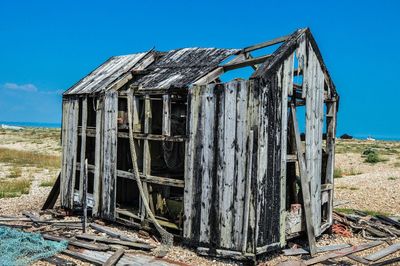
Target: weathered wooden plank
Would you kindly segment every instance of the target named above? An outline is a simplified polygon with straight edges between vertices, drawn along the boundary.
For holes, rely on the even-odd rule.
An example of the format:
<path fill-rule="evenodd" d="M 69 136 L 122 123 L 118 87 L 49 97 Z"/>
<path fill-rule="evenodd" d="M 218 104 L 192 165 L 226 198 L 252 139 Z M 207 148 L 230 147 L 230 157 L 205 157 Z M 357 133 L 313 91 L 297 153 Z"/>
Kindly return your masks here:
<path fill-rule="evenodd" d="M 100 212 L 101 186 L 102 167 L 103 157 L 103 122 L 104 114 L 103 109 L 104 111 L 103 99 L 101 98 L 96 100 L 96 119 L 95 144 L 96 142 L 95 151 L 95 159 L 94 180 L 93 191 L 94 205 L 92 209 L 92 216 L 98 216 Z"/>
<path fill-rule="evenodd" d="M 233 220 L 233 207 L 234 175 L 236 167 L 234 163 L 235 157 L 236 113 L 236 82 L 233 81 L 225 84 L 223 94 L 223 104 L 221 104 L 221 114 L 218 126 L 220 127 L 219 134 L 219 158 L 217 175 L 220 181 L 219 194 L 221 199 L 219 203 L 220 231 L 220 246 L 229 249 L 233 248 L 232 238 Z"/>
<path fill-rule="evenodd" d="M 63 152 L 63 167 L 61 177 L 61 202 L 62 206 L 69 208 L 73 208 L 73 190 L 75 182 L 76 169 L 77 147 L 77 133 L 79 116 L 79 103 L 77 98 L 68 98 L 64 100 L 63 110 L 65 107 L 65 121 L 63 116 L 64 123 L 63 132 L 62 142 Z"/>
<path fill-rule="evenodd" d="M 400 243 L 396 243 L 396 244 L 391 245 L 376 252 L 365 257 L 365 259 L 369 260 L 370 261 L 375 261 L 383 258 L 391 254 L 400 250 Z"/>
<path fill-rule="evenodd" d="M 200 121 L 199 120 L 201 131 L 199 141 L 202 146 L 201 151 L 201 158 L 196 158 L 201 160 L 201 170 L 199 173 L 201 176 L 201 189 L 200 234 L 199 238 L 200 242 L 209 243 L 210 241 L 210 212 L 212 204 L 212 187 L 213 181 L 214 153 L 214 149 L 215 119 L 216 105 L 214 91 L 215 84 L 208 84 L 210 85 L 194 87 L 196 89 L 201 90 L 200 95 L 201 106 Z"/>
<path fill-rule="evenodd" d="M 194 200 L 193 195 L 196 189 L 194 186 L 195 182 L 194 181 L 195 176 L 194 172 L 195 160 L 195 148 L 198 131 L 197 130 L 199 122 L 200 96 L 200 92 L 198 89 L 192 90 L 193 86 L 189 91 L 188 98 L 188 109 L 187 118 L 188 116 L 187 131 L 188 139 L 185 146 L 185 177 L 184 200 L 184 216 L 185 218 L 183 228 L 183 236 L 187 239 L 192 239 L 193 233 L 192 229 L 193 225 L 193 221 L 196 211 L 193 207 Z"/>
<path fill-rule="evenodd" d="M 282 250 L 285 256 L 293 256 L 305 254 L 309 254 L 309 249 L 307 248 L 289 248 L 291 249 L 286 249 Z M 349 247 L 351 246 L 348 244 L 338 244 L 336 245 L 331 245 L 319 247 L 316 248 L 317 253 L 327 252 L 328 251 L 333 251 Z"/>
<path fill-rule="evenodd" d="M 60 193 L 60 180 L 61 172 L 60 172 L 45 202 L 41 210 L 43 210 L 52 209 L 54 206 Z"/>
<path fill-rule="evenodd" d="M 99 260 L 98 259 L 91 256 L 86 255 L 79 252 L 72 251 L 67 249 L 68 250 L 64 250 L 62 253 L 73 258 L 75 258 L 81 260 L 86 261 L 92 264 L 101 266 L 103 263 L 103 261 Z"/>
<path fill-rule="evenodd" d="M 276 38 L 275 39 L 264 42 L 247 47 L 242 49 L 242 52 L 245 53 L 260 49 L 273 45 L 283 42 L 284 42 L 289 39 L 289 37 L 292 35 L 286 35 L 288 36 L 284 36 Z"/>
<path fill-rule="evenodd" d="M 96 243 L 98 244 L 94 244 L 81 241 L 70 239 L 62 237 L 50 235 L 48 234 L 43 234 L 42 237 L 47 240 L 56 241 L 67 241 L 69 245 L 73 245 L 74 246 L 91 250 L 104 251 L 106 251 L 110 249 L 111 248 L 107 245 L 103 244 Z"/>
<path fill-rule="evenodd" d="M 350 247 L 336 251 L 331 252 L 311 259 L 305 261 L 303 262 L 307 265 L 311 265 L 327 260 L 342 257 L 364 250 L 378 246 L 382 244 L 384 242 L 380 241 L 373 241 L 375 242 L 370 242 L 361 244 L 357 246 Z"/>
<path fill-rule="evenodd" d="M 104 264 L 104 266 L 111 266 L 116 265 L 123 255 L 124 255 L 125 251 L 124 249 L 120 248 L 111 256 L 110 256 Z"/>
<path fill-rule="evenodd" d="M 86 158 L 86 137 L 87 119 L 88 115 L 87 114 L 88 110 L 87 109 L 88 104 L 87 103 L 87 97 L 82 98 L 82 106 L 81 115 L 82 115 L 81 119 L 82 123 L 81 128 L 82 134 L 79 136 L 81 136 L 80 159 L 81 164 L 80 171 L 80 177 L 79 182 L 80 180 L 79 187 L 79 201 L 82 202 L 83 196 L 83 185 L 84 165 L 83 163 Z"/>
<path fill-rule="evenodd" d="M 87 200 L 88 188 L 88 161 L 89 160 L 85 159 L 84 164 L 83 174 L 82 179 L 83 179 L 82 196 L 83 215 L 82 228 L 83 233 L 86 233 L 87 225 L 87 212 L 88 204 Z"/>
<path fill-rule="evenodd" d="M 144 250 L 150 250 L 154 247 L 153 246 L 146 244 L 138 243 L 129 241 L 125 241 L 116 239 L 107 238 L 89 234 L 79 234 L 75 236 L 77 237 L 75 238 L 99 242 L 103 243 L 120 245 L 132 248 Z"/>
<path fill-rule="evenodd" d="M 144 102 L 144 133 L 147 134 L 151 133 L 152 129 L 151 124 L 152 126 L 152 109 L 151 100 L 149 95 L 145 95 Z M 149 140 L 145 139 L 143 143 L 144 143 L 143 154 L 143 175 L 151 175 L 151 157 L 150 144 Z M 151 210 L 154 212 L 154 206 L 152 198 L 149 194 L 149 188 L 147 182 L 142 182 L 143 189 L 146 199 L 149 204 Z M 141 217 L 143 221 L 147 216 L 145 207 L 142 203 Z"/>
<path fill-rule="evenodd" d="M 326 149 L 328 156 L 327 160 L 326 177 L 326 182 L 332 184 L 334 183 L 334 179 L 335 157 L 335 150 L 336 128 L 336 102 L 332 102 L 327 104 L 326 125 L 327 130 Z M 327 221 L 331 226 L 333 223 L 333 204 L 334 188 L 333 186 L 329 193 L 328 211 L 328 217 Z"/>
<path fill-rule="evenodd" d="M 246 187 L 246 179 L 247 173 L 246 169 L 247 149 L 247 145 L 249 130 L 247 118 L 248 98 L 247 82 L 243 80 L 237 82 L 236 87 L 237 92 L 235 101 L 236 103 L 236 135 L 235 160 L 234 162 L 236 167 L 233 178 L 234 178 L 234 202 L 233 206 L 235 211 L 233 216 L 233 246 L 235 250 L 240 250 L 243 245 L 242 237 L 243 237 L 244 214 L 243 210 L 244 206 Z"/>
<path fill-rule="evenodd" d="M 165 94 L 167 95 L 163 95 L 163 109 L 162 128 L 162 132 L 163 136 L 171 136 L 171 98 L 169 94 Z"/>
<path fill-rule="evenodd" d="M 312 221 L 311 200 L 310 191 L 309 189 L 310 185 L 307 176 L 306 164 L 302 145 L 300 135 L 296 113 L 295 105 L 292 102 L 291 107 L 291 114 L 293 130 L 295 138 L 295 142 L 299 164 L 299 168 L 301 183 L 305 213 L 307 233 L 310 250 L 310 254 L 313 255 L 316 253 L 316 245 L 314 229 Z"/>
<path fill-rule="evenodd" d="M 111 220 L 115 220 L 116 191 L 117 157 L 117 133 L 118 127 L 117 123 L 118 103 L 118 93 L 115 91 L 109 91 L 105 93 L 104 106 L 104 128 L 103 132 L 104 136 L 103 143 L 103 157 L 102 170 L 103 174 L 102 185 L 103 190 L 102 197 L 102 213 L 103 217 Z"/>
<path fill-rule="evenodd" d="M 282 115 L 281 126 L 281 158 L 280 181 L 280 242 L 283 247 L 286 243 L 286 232 L 285 234 L 286 226 L 286 198 L 287 200 L 286 191 L 286 175 L 287 149 L 288 127 L 288 96 L 289 92 L 293 87 L 294 56 L 292 53 L 284 62 L 282 71 L 281 84 L 282 106 L 281 111 Z"/>
<path fill-rule="evenodd" d="M 252 172 L 253 166 L 252 168 L 253 150 L 254 134 L 253 130 L 250 130 L 249 134 L 248 143 L 247 168 L 246 169 L 247 173 L 246 174 L 246 185 L 245 183 L 246 188 L 244 204 L 243 225 L 242 250 L 242 252 L 245 253 L 247 249 L 248 233 L 250 209 L 251 188 Z"/>

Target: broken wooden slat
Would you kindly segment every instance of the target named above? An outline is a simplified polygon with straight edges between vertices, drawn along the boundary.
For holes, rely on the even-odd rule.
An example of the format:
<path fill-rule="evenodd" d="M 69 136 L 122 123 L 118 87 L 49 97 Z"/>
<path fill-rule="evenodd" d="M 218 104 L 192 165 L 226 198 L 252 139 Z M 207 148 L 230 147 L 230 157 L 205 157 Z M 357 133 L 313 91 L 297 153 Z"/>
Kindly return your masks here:
<path fill-rule="evenodd" d="M 400 222 L 398 222 L 386 216 L 382 215 L 376 215 L 376 217 L 385 222 L 392 225 L 397 227 L 400 228 Z"/>
<path fill-rule="evenodd" d="M 80 234 L 82 235 L 77 235 L 76 238 L 82 239 L 95 241 L 105 243 L 123 245 L 121 246 L 126 246 L 132 248 L 146 250 L 151 250 L 153 247 L 147 244 L 144 244 L 127 241 L 112 239 L 101 237 L 99 237 L 95 235 L 85 234 Z"/>
<path fill-rule="evenodd" d="M 125 251 L 124 249 L 120 248 L 111 256 L 107 259 L 107 261 L 102 265 L 107 266 L 111 266 L 116 265 L 122 256 L 124 255 Z"/>
<path fill-rule="evenodd" d="M 350 259 L 365 265 L 369 265 L 370 263 L 369 261 L 362 257 L 358 256 L 354 254 L 350 254 L 350 255 L 345 256 Z"/>
<path fill-rule="evenodd" d="M 292 256 L 304 254 L 309 254 L 309 248 L 294 248 L 296 249 L 290 248 L 291 249 L 286 249 L 282 250 L 285 256 Z M 337 250 L 349 247 L 351 246 L 348 244 L 339 244 L 337 245 L 331 245 L 319 247 L 317 247 L 317 253 L 321 253 L 324 252 Z"/>
<path fill-rule="evenodd" d="M 373 241 L 375 242 L 370 242 L 358 245 L 359 246 L 354 246 L 343 249 L 336 251 L 335 251 L 319 256 L 306 261 L 305 262 L 306 265 L 311 265 L 330 259 L 339 258 L 337 257 L 342 257 L 364 250 L 378 246 L 382 244 L 384 242 L 380 241 Z"/>
<path fill-rule="evenodd" d="M 103 261 L 99 260 L 96 258 L 83 254 L 79 252 L 72 251 L 67 249 L 68 250 L 64 250 L 62 253 L 71 257 L 81 260 L 86 261 L 95 265 L 102 265 L 103 263 Z"/>
<path fill-rule="evenodd" d="M 46 200 L 41 210 L 43 210 L 52 209 L 54 206 L 60 193 L 60 177 L 61 173 L 59 173 L 57 178 Z"/>
<path fill-rule="evenodd" d="M 394 258 L 390 259 L 380 262 L 372 264 L 369 265 L 376 266 L 391 265 L 392 265 L 397 262 L 400 262 L 400 257 L 396 257 L 398 258 Z"/>
<path fill-rule="evenodd" d="M 316 252 L 316 247 L 314 229 L 312 225 L 312 215 L 310 202 L 311 200 L 309 187 L 311 187 L 307 179 L 306 164 L 302 144 L 301 142 L 299 128 L 296 114 L 296 110 L 294 105 L 292 102 L 291 107 L 291 114 L 293 130 L 295 137 L 296 147 L 299 164 L 300 175 L 304 206 L 305 212 L 307 233 L 310 250 L 310 254 L 313 256 Z"/>
<path fill-rule="evenodd" d="M 47 234 L 43 234 L 42 237 L 47 240 L 56 241 L 67 241 L 69 245 L 73 245 L 74 246 L 91 250 L 101 251 L 105 251 L 109 250 L 109 247 L 107 245 L 103 244 L 93 244 L 75 240 L 70 239 L 56 236 L 51 235 Z"/>
<path fill-rule="evenodd" d="M 375 261 L 383 258 L 391 254 L 400 250 L 400 243 L 397 243 L 382 249 L 376 252 L 365 257 L 365 259 L 369 260 L 370 261 Z"/>
<path fill-rule="evenodd" d="M 136 242 L 141 243 L 147 243 L 145 242 L 144 242 L 139 239 L 130 237 L 116 232 L 109 229 L 104 226 L 99 225 L 94 223 L 90 223 L 89 226 L 98 231 L 106 234 L 112 237 L 118 238 L 124 241 Z"/>
<path fill-rule="evenodd" d="M 49 263 L 54 265 L 61 266 L 70 266 L 77 265 L 74 262 L 61 258 L 57 256 L 52 256 L 54 257 L 46 258 L 41 259 L 41 260 Z"/>

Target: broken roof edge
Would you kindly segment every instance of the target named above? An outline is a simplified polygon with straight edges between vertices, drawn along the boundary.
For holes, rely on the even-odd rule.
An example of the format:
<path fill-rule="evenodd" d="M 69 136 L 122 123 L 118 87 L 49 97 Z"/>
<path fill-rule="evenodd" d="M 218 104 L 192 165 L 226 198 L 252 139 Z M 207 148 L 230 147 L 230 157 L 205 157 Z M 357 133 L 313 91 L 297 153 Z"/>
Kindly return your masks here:
<path fill-rule="evenodd" d="M 281 63 L 289 57 L 298 47 L 300 38 L 304 35 L 311 45 L 317 57 L 320 64 L 326 80 L 333 93 L 333 97 L 338 101 L 339 97 L 338 93 L 322 57 L 320 50 L 313 36 L 309 27 L 305 28 L 299 29 L 292 33 L 286 41 L 273 53 L 271 57 L 266 60 L 253 74 L 250 79 L 260 78 L 265 80 L 277 70 Z"/>
<path fill-rule="evenodd" d="M 126 71 L 124 71 L 120 74 L 116 78 L 111 80 L 108 85 L 105 85 L 105 91 L 110 84 L 112 84 L 119 79 L 125 74 L 131 72 L 134 67 L 142 62 L 149 54 L 154 53 L 158 53 L 152 49 L 150 51 L 144 52 L 124 55 L 112 56 L 102 63 L 82 78 L 75 83 L 64 92 L 63 91 L 62 96 L 83 95 L 87 95 L 101 93 L 101 91 L 86 91 L 82 92 L 81 90 L 74 92 L 75 89 L 80 85 L 85 82 L 85 80 L 92 76 L 94 76 L 98 73 L 95 72 L 100 72 L 100 74 L 103 68 L 104 68 L 114 60 L 120 58 L 126 58 L 135 56 L 139 56 L 140 58 Z M 94 86 L 97 87 L 99 86 Z"/>

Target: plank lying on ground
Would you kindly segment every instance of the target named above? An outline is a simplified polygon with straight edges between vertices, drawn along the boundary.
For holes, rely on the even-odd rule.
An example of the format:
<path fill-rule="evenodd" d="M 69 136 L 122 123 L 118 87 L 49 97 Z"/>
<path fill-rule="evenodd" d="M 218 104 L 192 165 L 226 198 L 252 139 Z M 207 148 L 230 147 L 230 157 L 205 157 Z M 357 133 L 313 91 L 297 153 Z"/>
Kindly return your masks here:
<path fill-rule="evenodd" d="M 395 263 L 396 262 L 400 262 L 400 257 L 395 258 L 389 259 L 388 260 L 372 264 L 369 265 L 373 266 L 376 266 L 391 265 Z"/>
<path fill-rule="evenodd" d="M 400 222 L 398 222 L 386 216 L 382 215 L 376 215 L 377 218 L 388 223 L 397 227 L 400 228 Z"/>
<path fill-rule="evenodd" d="M 24 221 L 28 222 L 32 220 L 31 219 L 22 217 L 1 217 L 0 220 L 0 222 L 5 222 L 20 221 Z"/>
<path fill-rule="evenodd" d="M 87 249 L 92 250 L 102 251 L 106 251 L 110 249 L 109 248 L 107 245 L 103 244 L 93 244 L 80 241 L 74 240 L 69 239 L 51 235 L 45 234 L 42 235 L 44 239 L 55 241 L 67 241 L 69 245 L 71 245 Z"/>
<path fill-rule="evenodd" d="M 346 248 L 336 251 L 331 252 L 311 259 L 306 261 L 305 262 L 306 265 L 312 265 L 326 260 L 345 256 L 367 249 L 377 246 L 381 245 L 384 241 L 372 241 L 374 242 L 364 243 L 359 245 Z"/>
<path fill-rule="evenodd" d="M 370 264 L 370 262 L 364 258 L 353 254 L 349 254 L 351 255 L 347 255 L 347 259 L 348 258 L 355 261 L 360 263 L 366 265 Z"/>
<path fill-rule="evenodd" d="M 319 247 L 317 247 L 317 253 L 320 253 L 329 251 L 333 251 L 349 247 L 351 246 L 348 244 L 339 244 L 337 245 L 331 245 Z M 282 250 L 285 256 L 292 256 L 304 254 L 309 254 L 309 250 L 308 247 L 304 247 L 306 248 L 286 249 Z"/>
<path fill-rule="evenodd" d="M 52 256 L 54 257 L 46 258 L 42 259 L 42 261 L 45 261 L 54 265 L 61 266 L 70 266 L 77 265 L 73 262 L 56 256 Z"/>
<path fill-rule="evenodd" d="M 0 226 L 11 227 L 15 228 L 19 228 L 23 229 L 32 228 L 32 226 L 28 225 L 20 225 L 14 224 L 0 223 Z"/>
<path fill-rule="evenodd" d="M 112 266 L 117 264 L 120 259 L 124 254 L 125 250 L 121 248 L 122 249 L 118 249 L 112 256 L 110 256 L 104 264 L 106 266 Z"/>
<path fill-rule="evenodd" d="M 369 260 L 370 261 L 375 261 L 383 258 L 399 250 L 400 250 L 400 243 L 397 243 L 382 249 L 376 252 L 365 257 L 365 259 Z"/>
<path fill-rule="evenodd" d="M 101 261 L 91 256 L 86 255 L 79 252 L 72 251 L 67 249 L 62 252 L 64 254 L 77 259 L 89 262 L 95 265 L 102 265 L 103 263 L 103 261 Z"/>
<path fill-rule="evenodd" d="M 99 225 L 94 223 L 92 223 L 88 225 L 90 226 L 90 227 L 100 232 L 105 233 L 110 236 L 113 237 L 121 239 L 121 240 L 135 242 L 142 243 L 146 244 L 147 243 L 139 239 L 130 237 L 114 231 L 104 226 Z"/>
<path fill-rule="evenodd" d="M 106 243 L 113 244 L 115 244 L 129 247 L 134 248 L 146 250 L 151 250 L 153 247 L 147 244 L 138 243 L 127 241 L 112 239 L 106 238 L 88 234 L 83 234 L 79 235 L 76 235 L 76 238 L 89 240 Z"/>

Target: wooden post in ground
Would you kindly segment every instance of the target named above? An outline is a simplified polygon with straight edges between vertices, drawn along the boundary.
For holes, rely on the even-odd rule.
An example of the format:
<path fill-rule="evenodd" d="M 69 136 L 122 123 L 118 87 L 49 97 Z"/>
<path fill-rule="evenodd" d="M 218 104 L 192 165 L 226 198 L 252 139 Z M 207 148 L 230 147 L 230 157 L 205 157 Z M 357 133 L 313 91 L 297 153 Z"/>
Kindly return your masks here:
<path fill-rule="evenodd" d="M 83 205 L 83 216 L 82 229 L 83 233 L 86 233 L 87 223 L 87 189 L 88 171 L 88 161 L 86 158 L 84 164 L 83 183 L 83 195 L 82 199 Z"/>

